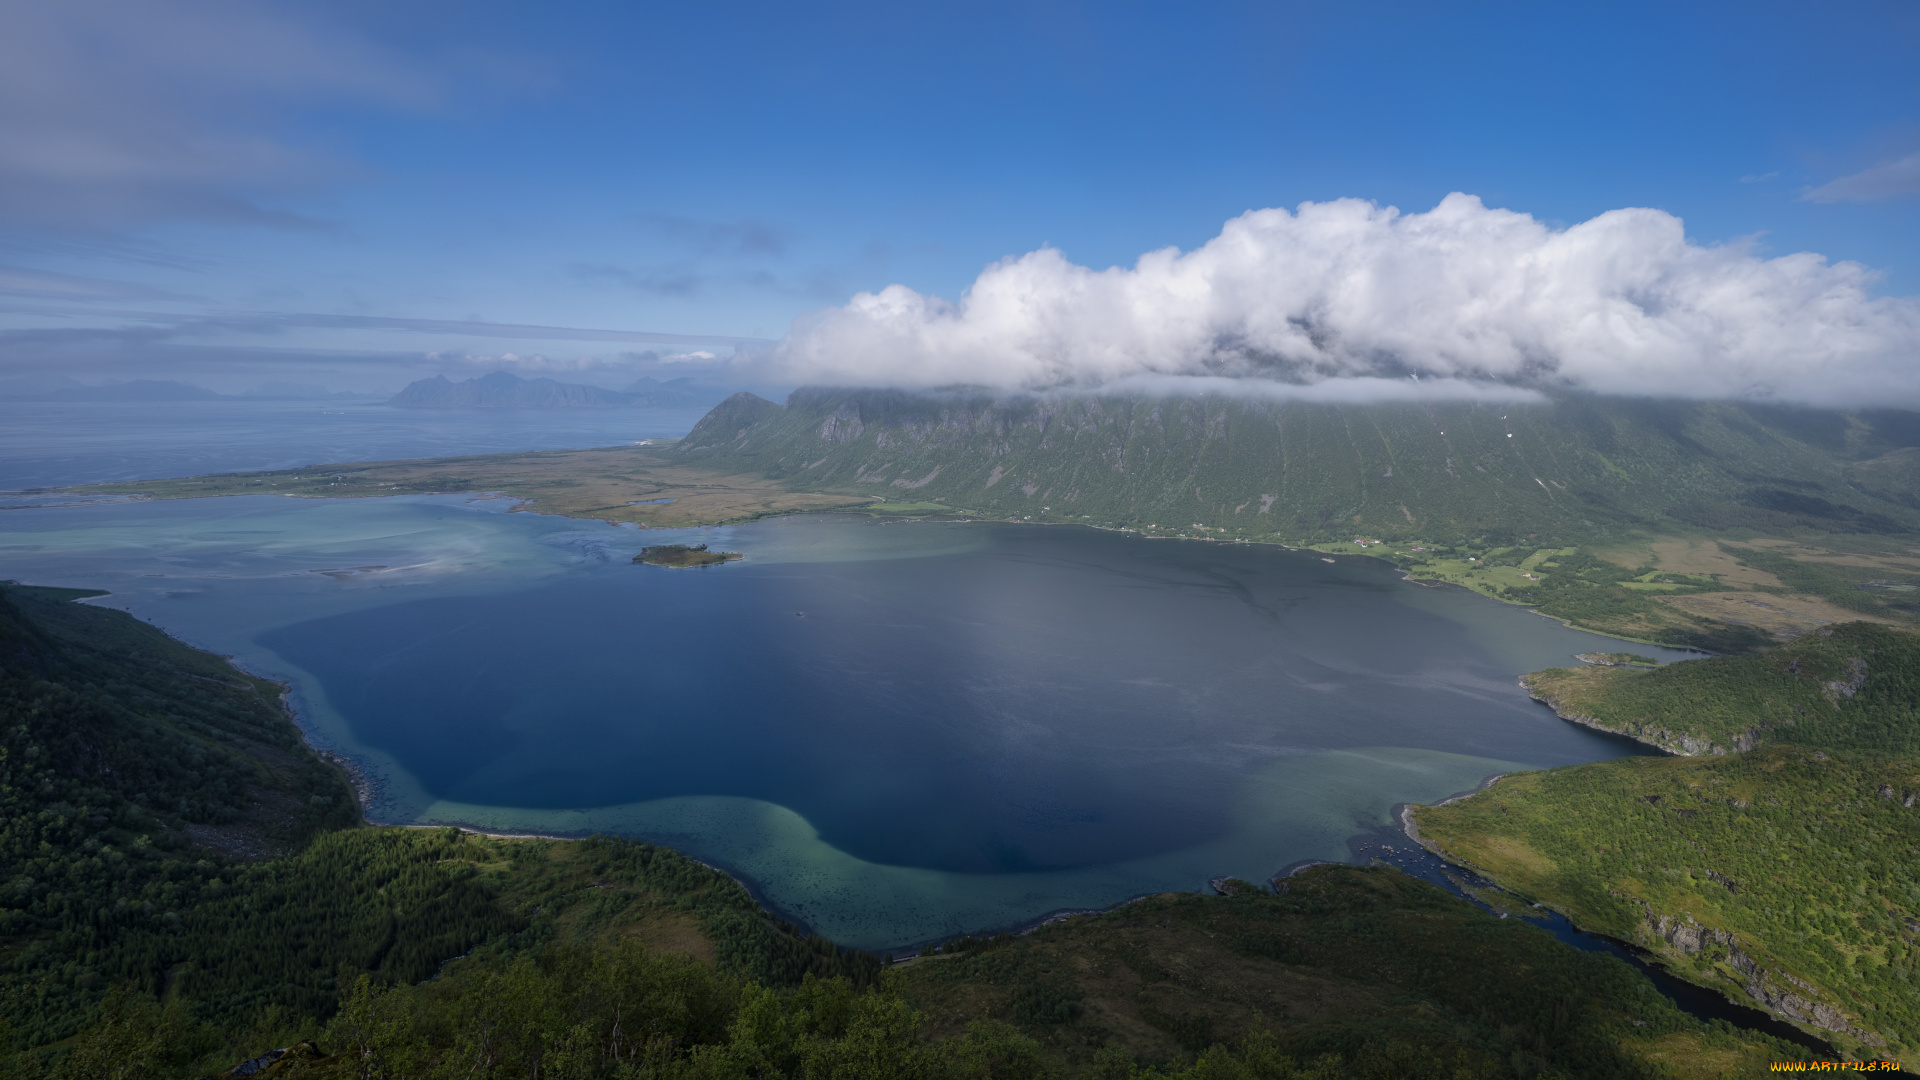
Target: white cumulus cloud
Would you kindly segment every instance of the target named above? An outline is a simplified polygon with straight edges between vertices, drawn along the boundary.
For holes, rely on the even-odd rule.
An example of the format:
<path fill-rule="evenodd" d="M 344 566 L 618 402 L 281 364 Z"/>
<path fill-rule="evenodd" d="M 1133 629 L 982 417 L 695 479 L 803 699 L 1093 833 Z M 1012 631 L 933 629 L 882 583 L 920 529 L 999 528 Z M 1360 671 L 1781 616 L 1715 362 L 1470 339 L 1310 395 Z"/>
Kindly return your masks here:
<path fill-rule="evenodd" d="M 1688 241 L 1681 220 L 1657 209 L 1620 209 L 1561 230 L 1457 192 L 1426 213 L 1409 213 L 1353 199 L 1247 212 L 1199 249 L 1150 251 L 1129 268 L 1090 269 L 1049 247 L 991 265 L 955 303 L 895 284 L 799 321 L 787 337 L 755 358 L 779 377 L 802 382 L 920 387 L 960 384 L 1026 389 L 1091 389 L 1195 379 L 1194 389 L 1327 385 L 1316 396 L 1458 395 L 1473 387 L 1574 388 L 1609 393 L 1794 401 L 1823 404 L 1920 403 L 1920 306 L 1910 299 L 1873 297 L 1873 271 L 1806 252 L 1764 259 L 1743 246 L 1705 246 Z"/>

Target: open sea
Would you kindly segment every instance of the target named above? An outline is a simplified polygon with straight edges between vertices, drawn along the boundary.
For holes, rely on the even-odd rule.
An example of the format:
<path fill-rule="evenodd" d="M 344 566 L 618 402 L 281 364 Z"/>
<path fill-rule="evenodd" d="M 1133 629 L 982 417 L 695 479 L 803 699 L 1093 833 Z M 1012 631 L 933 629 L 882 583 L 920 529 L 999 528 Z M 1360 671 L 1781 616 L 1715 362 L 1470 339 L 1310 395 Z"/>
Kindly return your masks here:
<path fill-rule="evenodd" d="M 324 401 L 49 402 L 0 399 L 0 493 L 38 487 L 166 478 L 222 472 L 296 468 L 314 464 L 609 446 L 655 437 L 684 435 L 705 412 L 705 408 L 511 409 L 434 410 L 393 408 L 381 403 Z"/>
<path fill-rule="evenodd" d="M 1348 838 L 1386 824 L 1391 806 L 1470 790 L 1492 774 L 1621 756 L 1633 745 L 1560 721 L 1515 684 L 1519 674 L 1619 644 L 1453 588 L 1416 586 L 1375 560 L 1238 544 L 1158 540 L 1085 528 L 810 515 L 721 528 L 658 531 L 515 512 L 509 500 L 434 495 L 330 501 L 256 496 L 205 500 L 46 505 L 0 511 L 0 578 L 110 590 L 101 600 L 288 685 L 313 744 L 351 756 L 378 785 L 375 820 L 573 835 L 604 830 L 662 842 L 735 873 L 779 912 L 847 945 L 890 949 L 1233 876 L 1259 880 L 1298 860 L 1349 858 Z M 686 430 L 620 410 L 485 415 L 364 413 L 334 428 L 317 405 L 281 414 L 286 446 L 227 427 L 127 435 L 93 404 L 31 441 L 8 429 L 0 470 L 16 486 L 421 454 L 599 445 Z M 631 562 L 643 544 L 698 541 L 747 556 L 728 565 L 675 571 Z"/>

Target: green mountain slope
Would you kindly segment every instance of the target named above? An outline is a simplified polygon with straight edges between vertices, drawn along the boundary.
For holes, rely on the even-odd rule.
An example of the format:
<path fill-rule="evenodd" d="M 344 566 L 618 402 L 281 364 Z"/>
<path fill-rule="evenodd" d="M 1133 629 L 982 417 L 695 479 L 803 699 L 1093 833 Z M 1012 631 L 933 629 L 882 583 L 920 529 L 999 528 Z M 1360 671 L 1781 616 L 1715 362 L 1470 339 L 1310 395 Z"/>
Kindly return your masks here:
<path fill-rule="evenodd" d="M 1718 1076 L 1761 1071 L 1760 1056 L 1805 1057 L 1799 1047 L 1762 1050 L 1765 1040 L 1698 1023 L 1682 1014 L 1640 974 L 1611 957 L 1575 952 L 1518 919 L 1500 919 L 1393 869 L 1326 866 L 1289 877 L 1279 895 L 1244 887 L 1232 898 L 1166 895 L 1044 929 L 1001 948 L 919 963 L 906 973 L 905 994 L 928 1015 L 935 1035 L 956 1036 L 981 1015 L 1017 1022 L 1068 1061 L 1097 1064 L 1103 1046 L 1148 1061 L 1178 1061 L 1220 1042 L 1255 1060 L 1265 1032 L 1274 1049 L 1301 1062 L 1301 1075 L 1428 1076 Z M 1295 1076 L 1283 1068 L 1233 1070 L 1224 1059 L 1212 1067 L 1204 1055 L 1193 1076 Z M 1310 1063 L 1325 1053 L 1340 1054 L 1340 1065 L 1316 1073 Z"/>
<path fill-rule="evenodd" d="M 1859 1054 L 1903 1057 L 1920 1047 L 1920 996 L 1915 993 L 1920 927 L 1920 810 L 1905 804 L 1920 787 L 1920 759 L 1778 746 L 1731 755 L 1688 758 L 1635 758 L 1510 776 L 1471 798 L 1414 813 L 1422 838 L 1525 897 L 1560 909 L 1581 926 L 1639 944 L 1663 957 L 1675 974 L 1723 990 L 1730 997 L 1769 1010 Z"/>
<path fill-rule="evenodd" d="M 612 839 L 572 844 L 498 841 L 441 830 L 359 828 L 359 809 L 345 775 L 310 751 L 279 701 L 280 686 L 249 677 L 219 658 L 190 648 L 122 612 L 71 603 L 89 592 L 7 586 L 0 590 L 0 1014 L 16 1046 L 31 1047 L 64 1039 L 85 1026 L 110 986 L 170 995 L 198 1016 L 240 1033 L 265 1016 L 325 1018 L 339 994 L 339 969 L 409 983 L 430 977 L 444 962 L 502 935 L 591 940 L 616 923 L 627 933 L 664 926 L 733 970 L 781 986 L 811 974 L 871 980 L 878 961 L 802 935 L 767 918 L 743 887 L 718 871 L 664 849 Z"/>
<path fill-rule="evenodd" d="M 809 490 L 860 492 L 892 499 L 934 500 L 1002 515 L 1186 530 L 1196 523 L 1233 536 L 1311 541 L 1359 535 L 1457 541 L 1489 536 L 1571 543 L 1638 528 L 1903 533 L 1920 526 L 1913 490 L 1914 463 L 1902 448 L 1920 441 L 1906 413 L 1857 414 L 1712 403 L 1569 397 L 1544 404 L 1393 403 L 1351 406 L 1204 398 L 1048 397 L 806 388 L 782 406 L 741 393 L 715 409 L 678 445 L 677 458 L 715 468 L 764 473 Z"/>
<path fill-rule="evenodd" d="M 188 648 L 123 613 L 73 604 L 74 591 L 9 587 L 0 592 L 0 882 L 0 989 L 12 996 L 15 1032 L 31 1042 L 64 1035 L 78 1025 L 103 984 L 137 974 L 119 948 L 133 936 L 178 927 L 182 912 L 221 888 L 222 854 L 287 851 L 320 829 L 353 823 L 359 811 L 344 776 L 309 752 L 279 702 L 280 687 L 244 676 L 217 658 Z"/>
<path fill-rule="evenodd" d="M 1278 1080 L 1362 1076 L 1407 1080 L 1547 1076 L 1609 1078 L 1751 1075 L 1774 1059 L 1804 1057 L 1797 1048 L 1691 1020 L 1621 961 L 1571 951 L 1519 920 L 1502 921 L 1392 870 L 1329 867 L 1299 875 L 1285 895 L 1156 896 L 1117 911 L 918 961 L 864 994 L 842 980 L 814 980 L 785 993 L 731 981 L 707 968 L 620 947 L 593 953 L 555 947 L 535 956 L 476 955 L 431 983 L 382 991 L 371 983 L 350 992 L 317 1046 L 269 1075 L 343 1077 L 440 1075 L 866 1080 L 1150 1080 Z"/>

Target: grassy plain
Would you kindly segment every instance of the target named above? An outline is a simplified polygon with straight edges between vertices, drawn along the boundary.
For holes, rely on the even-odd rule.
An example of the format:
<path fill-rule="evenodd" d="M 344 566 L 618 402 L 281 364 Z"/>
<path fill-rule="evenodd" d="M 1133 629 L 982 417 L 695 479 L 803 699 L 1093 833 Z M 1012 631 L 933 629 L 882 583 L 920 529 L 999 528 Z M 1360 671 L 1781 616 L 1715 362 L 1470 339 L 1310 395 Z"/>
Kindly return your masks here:
<path fill-rule="evenodd" d="M 1896 626 L 1911 627 L 1912 620 L 1891 614 L 1868 613 L 1852 610 L 1816 594 L 1761 592 L 1710 592 L 1663 598 L 1663 602 L 1687 615 L 1730 625 L 1752 628 L 1780 640 L 1787 640 L 1828 625 L 1865 619 Z"/>
<path fill-rule="evenodd" d="M 736 522 L 777 514 L 861 506 L 877 501 L 873 497 L 793 490 L 762 477 L 730 473 L 675 461 L 668 449 L 652 446 L 620 446 L 595 449 L 312 466 L 307 468 L 86 486 L 72 490 L 92 494 L 121 494 L 166 499 L 271 494 L 305 497 L 343 498 L 435 493 L 494 492 L 526 500 L 526 510 L 664 528 Z"/>
<path fill-rule="evenodd" d="M 1920 623 L 1904 603 L 1906 582 L 1875 579 L 1892 575 L 1883 561 L 1869 571 L 1849 564 L 1845 569 L 1804 560 L 1803 551 L 1825 551 L 1797 542 L 1768 546 L 1764 539 L 1740 543 L 1697 537 L 1652 537 L 1631 547 L 1595 545 L 1548 549 L 1400 544 L 1321 544 L 1319 550 L 1383 554 L 1417 579 L 1446 581 L 1510 603 L 1527 604 L 1572 625 L 1635 640 L 1724 652 L 1742 652 L 1791 639 L 1828 625 L 1863 620 L 1900 628 L 1920 629 Z"/>

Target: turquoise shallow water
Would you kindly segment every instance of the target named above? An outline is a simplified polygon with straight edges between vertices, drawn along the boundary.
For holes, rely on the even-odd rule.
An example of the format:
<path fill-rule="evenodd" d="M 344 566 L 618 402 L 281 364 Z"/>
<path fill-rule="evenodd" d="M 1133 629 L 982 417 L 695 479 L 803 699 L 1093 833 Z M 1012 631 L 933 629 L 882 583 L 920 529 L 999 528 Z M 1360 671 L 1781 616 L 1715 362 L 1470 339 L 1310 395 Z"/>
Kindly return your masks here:
<path fill-rule="evenodd" d="M 723 529 L 653 531 L 512 512 L 510 502 L 449 497 L 324 501 L 255 497 L 0 511 L 0 577 L 112 590 L 106 602 L 287 683 L 313 742 L 354 756 L 381 785 L 373 816 L 392 822 L 465 824 L 504 832 L 616 832 L 665 842 L 741 875 L 775 908 L 846 944 L 887 948 L 1233 876 L 1260 879 L 1297 860 L 1346 858 L 1348 837 L 1386 822 L 1390 806 L 1468 790 L 1492 773 L 1618 756 L 1626 745 L 1564 723 L 1525 697 L 1514 677 L 1614 643 L 1457 590 L 1412 586 L 1383 564 L 1243 545 L 1151 540 L 1081 528 L 794 517 Z M 641 545 L 691 540 L 747 554 L 744 561 L 697 571 L 633 565 Z"/>

